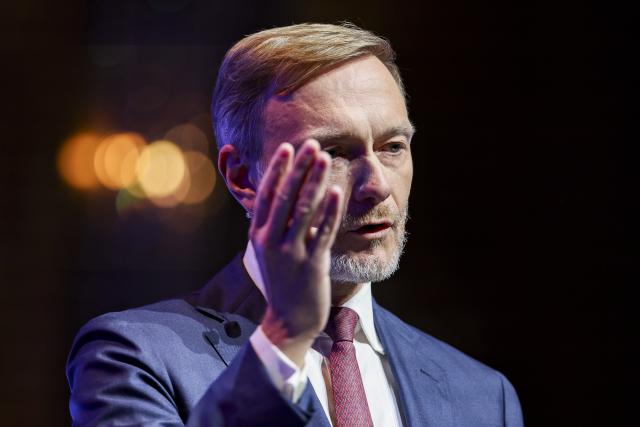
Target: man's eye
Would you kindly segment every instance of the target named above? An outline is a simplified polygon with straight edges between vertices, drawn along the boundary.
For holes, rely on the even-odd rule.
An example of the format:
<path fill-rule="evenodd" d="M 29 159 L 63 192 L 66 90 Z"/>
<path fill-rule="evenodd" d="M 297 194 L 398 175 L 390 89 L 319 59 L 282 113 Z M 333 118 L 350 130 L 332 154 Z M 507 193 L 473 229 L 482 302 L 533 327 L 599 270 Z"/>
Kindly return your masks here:
<path fill-rule="evenodd" d="M 326 148 L 323 150 L 329 154 L 331 158 L 335 158 L 341 156 L 342 154 L 342 153 L 340 149 L 336 147 L 328 147 L 330 148 Z"/>
<path fill-rule="evenodd" d="M 386 145 L 385 147 L 385 151 L 392 153 L 398 153 L 404 150 L 405 146 L 403 143 L 397 142 L 399 143 L 391 143 Z"/>

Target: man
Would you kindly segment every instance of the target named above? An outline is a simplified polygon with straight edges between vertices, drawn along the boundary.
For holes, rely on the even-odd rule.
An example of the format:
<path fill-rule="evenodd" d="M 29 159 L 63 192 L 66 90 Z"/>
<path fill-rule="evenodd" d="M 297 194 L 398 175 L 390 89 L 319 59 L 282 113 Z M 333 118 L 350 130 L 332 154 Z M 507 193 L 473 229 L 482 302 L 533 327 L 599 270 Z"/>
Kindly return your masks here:
<path fill-rule="evenodd" d="M 218 167 L 230 191 L 251 219 L 247 250 L 213 278 L 203 289 L 189 296 L 93 319 L 78 333 L 69 358 L 70 406 L 75 425 L 169 425 L 216 426 L 220 425 L 415 426 L 520 426 L 522 422 L 516 392 L 502 375 L 399 320 L 372 300 L 370 283 L 388 278 L 396 269 L 404 245 L 407 207 L 413 169 L 410 146 L 414 130 L 408 117 L 402 83 L 388 42 L 352 25 L 306 24 L 268 30 L 246 37 L 229 50 L 221 67 L 214 95 L 213 114 L 219 149 Z"/>

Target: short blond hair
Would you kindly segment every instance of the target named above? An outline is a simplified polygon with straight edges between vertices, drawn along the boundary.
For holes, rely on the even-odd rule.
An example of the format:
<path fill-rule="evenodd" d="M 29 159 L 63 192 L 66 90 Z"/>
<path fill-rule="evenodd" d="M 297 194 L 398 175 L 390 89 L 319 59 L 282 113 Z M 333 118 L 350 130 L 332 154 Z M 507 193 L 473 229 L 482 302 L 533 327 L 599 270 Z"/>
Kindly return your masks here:
<path fill-rule="evenodd" d="M 245 161 L 252 165 L 252 173 L 257 172 L 253 166 L 259 166 L 262 153 L 263 116 L 267 101 L 274 95 L 294 91 L 314 77 L 345 61 L 369 55 L 377 57 L 388 69 L 404 96 L 404 88 L 398 68 L 395 63 L 395 53 L 387 40 L 347 22 L 339 25 L 306 23 L 266 30 L 247 36 L 235 44 L 226 54 L 219 70 L 212 101 L 212 118 L 218 149 L 229 143 L 236 147 Z"/>

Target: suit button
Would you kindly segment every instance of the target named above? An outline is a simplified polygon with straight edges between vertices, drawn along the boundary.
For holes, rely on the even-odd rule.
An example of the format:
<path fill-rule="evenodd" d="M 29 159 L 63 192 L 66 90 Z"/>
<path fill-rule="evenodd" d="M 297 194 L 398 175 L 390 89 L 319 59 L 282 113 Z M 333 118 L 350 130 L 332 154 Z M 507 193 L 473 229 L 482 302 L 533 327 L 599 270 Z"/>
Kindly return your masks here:
<path fill-rule="evenodd" d="M 236 321 L 226 321 L 223 325 L 224 330 L 227 335 L 231 338 L 238 338 L 241 334 L 241 329 L 239 323 Z"/>

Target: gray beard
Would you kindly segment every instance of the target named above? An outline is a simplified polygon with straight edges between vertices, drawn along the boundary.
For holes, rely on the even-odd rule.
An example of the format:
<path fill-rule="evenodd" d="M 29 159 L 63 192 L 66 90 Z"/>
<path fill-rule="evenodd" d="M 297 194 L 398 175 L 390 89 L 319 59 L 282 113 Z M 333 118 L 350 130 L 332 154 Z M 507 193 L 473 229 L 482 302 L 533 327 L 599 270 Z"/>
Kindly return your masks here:
<path fill-rule="evenodd" d="M 377 257 L 365 257 L 365 259 L 360 259 L 345 254 L 331 253 L 330 277 L 333 282 L 360 283 L 373 282 L 377 282 L 385 280 L 392 276 L 397 270 L 407 241 L 408 235 L 406 231 L 406 222 L 408 218 L 408 212 L 406 207 L 399 216 L 398 220 L 393 229 L 395 241 L 395 246 L 393 252 L 388 260 L 384 261 Z M 372 249 L 383 245 L 383 240 L 374 240 L 370 243 Z"/>

